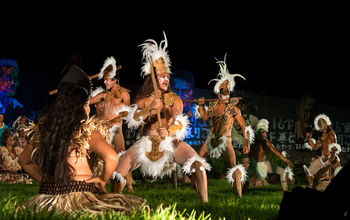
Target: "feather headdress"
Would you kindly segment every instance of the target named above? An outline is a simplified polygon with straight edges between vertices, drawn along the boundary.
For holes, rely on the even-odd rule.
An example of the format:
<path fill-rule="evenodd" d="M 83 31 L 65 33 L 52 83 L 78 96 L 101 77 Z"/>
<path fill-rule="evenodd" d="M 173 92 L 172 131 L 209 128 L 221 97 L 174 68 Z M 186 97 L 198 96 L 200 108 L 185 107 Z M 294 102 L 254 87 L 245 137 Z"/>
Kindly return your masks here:
<path fill-rule="evenodd" d="M 245 79 L 242 75 L 238 74 L 230 74 L 227 67 L 226 60 L 226 55 L 225 53 L 224 61 L 220 61 L 216 59 L 218 64 L 219 64 L 220 70 L 219 74 L 218 74 L 216 79 L 213 79 L 208 82 L 208 84 L 213 81 L 216 81 L 216 83 L 214 87 L 214 92 L 217 94 L 221 93 L 220 92 L 220 87 L 226 80 L 228 83 L 228 88 L 229 92 L 233 92 L 235 85 L 234 77 L 238 76 L 244 79 L 245 81 Z"/>
<path fill-rule="evenodd" d="M 112 55 L 111 57 L 107 57 L 102 68 L 101 68 L 99 73 L 98 75 L 98 79 L 102 79 L 106 74 L 108 74 L 108 78 L 114 78 L 114 77 L 116 74 L 117 69 L 116 62 L 115 58 Z"/>
<path fill-rule="evenodd" d="M 317 131 L 321 131 L 322 127 L 321 129 L 318 123 L 320 119 L 322 119 L 326 122 L 327 126 L 328 126 L 332 124 L 328 116 L 324 114 L 319 114 L 314 120 L 314 124 L 315 128 Z"/>
<path fill-rule="evenodd" d="M 164 36 L 164 40 L 160 41 L 159 46 L 156 41 L 152 39 L 147 39 L 144 44 L 139 45 L 142 47 L 143 63 L 141 75 L 143 77 L 150 74 L 151 70 L 151 62 L 152 60 L 155 68 L 155 73 L 158 74 L 165 73 L 171 74 L 170 68 L 171 64 L 167 49 L 168 45 L 167 39 L 165 33 L 163 32 Z"/>
<path fill-rule="evenodd" d="M 255 129 L 256 132 L 263 131 L 269 132 L 268 131 L 269 125 L 269 121 L 265 119 L 261 119 L 256 126 Z"/>

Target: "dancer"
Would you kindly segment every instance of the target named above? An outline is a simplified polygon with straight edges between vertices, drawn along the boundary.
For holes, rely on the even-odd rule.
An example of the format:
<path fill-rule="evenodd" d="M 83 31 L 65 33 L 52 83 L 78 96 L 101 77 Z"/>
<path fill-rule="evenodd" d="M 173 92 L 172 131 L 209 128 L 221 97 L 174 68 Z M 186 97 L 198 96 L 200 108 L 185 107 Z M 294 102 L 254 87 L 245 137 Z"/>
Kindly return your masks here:
<path fill-rule="evenodd" d="M 183 172 L 192 175 L 192 187 L 195 188 L 199 196 L 204 203 L 208 202 L 206 169 L 210 170 L 210 165 L 206 163 L 204 158 L 199 157 L 193 148 L 183 141 L 189 123 L 187 116 L 182 115 L 183 107 L 182 99 L 171 91 L 169 86 L 170 64 L 170 59 L 167 53 L 168 43 L 164 32 L 164 38 L 158 46 L 157 42 L 151 39 L 145 41 L 145 43 L 140 45 L 142 48 L 144 62 L 141 75 L 145 77 L 143 85 L 136 97 L 136 103 L 131 105 L 129 114 L 126 119 L 128 123 L 129 128 L 136 128 L 142 125 L 141 138 L 121 156 L 114 178 L 118 180 L 119 185 L 117 191 L 121 193 L 125 183 L 124 176 L 130 171 L 140 167 L 142 174 L 156 178 L 171 174 L 175 168 L 176 163 L 183 165 Z"/>
<path fill-rule="evenodd" d="M 230 93 L 233 92 L 235 85 L 234 77 L 238 76 L 245 79 L 241 74 L 230 74 L 227 68 L 226 61 L 226 54 L 224 60 L 225 61 L 217 61 L 221 70 L 218 75 L 218 79 L 209 80 L 217 82 L 214 87 L 214 91 L 217 95 L 218 99 L 210 102 L 207 111 L 204 105 L 206 100 L 202 97 L 198 99 L 198 109 L 200 116 L 204 121 L 209 120 L 212 127 L 207 139 L 199 151 L 199 155 L 202 157 L 219 158 L 221 155 L 229 169 L 226 176 L 229 182 L 235 185 L 234 187 L 239 197 L 242 197 L 242 185 L 246 179 L 246 171 L 242 165 L 236 165 L 236 158 L 234 149 L 232 145 L 231 134 L 231 130 L 235 119 L 241 127 L 244 137 L 243 153 L 246 154 L 249 152 L 249 137 L 253 137 L 254 133 L 252 129 L 246 129 L 245 123 L 240 111 L 236 105 L 239 100 L 236 98 L 230 98 Z"/>
<path fill-rule="evenodd" d="M 313 188 L 313 184 L 314 176 L 321 168 L 327 166 L 327 162 L 331 154 L 329 150 L 330 144 L 337 143 L 336 135 L 333 130 L 331 126 L 331 122 L 328 116 L 324 114 L 319 114 L 314 120 L 314 125 L 316 130 L 322 132 L 322 136 L 319 137 L 317 141 L 312 138 L 312 133 L 307 133 L 306 136 L 308 141 L 303 145 L 307 148 L 311 150 L 316 150 L 321 149 L 321 155 L 317 158 L 313 158 L 309 166 L 303 165 L 303 166 L 308 184 L 308 187 Z"/>
<path fill-rule="evenodd" d="M 117 72 L 117 68 L 116 61 L 114 57 L 108 57 L 104 62 L 104 64 L 100 71 L 98 75 L 98 79 L 103 79 L 104 81 L 105 89 L 99 87 L 93 91 L 90 100 L 90 104 L 94 104 L 97 112 L 97 116 L 102 119 L 107 121 L 108 126 L 111 139 L 111 142 L 119 156 L 125 152 L 125 145 L 123 133 L 122 128 L 123 122 L 121 118 L 125 112 L 128 112 L 126 107 L 130 105 L 130 90 L 129 90 L 119 85 L 119 73 Z M 133 192 L 132 184 L 133 182 L 132 174 L 130 173 L 126 176 L 127 184 L 127 188 L 129 192 Z M 112 180 L 111 184 L 113 189 L 115 184 Z"/>
<path fill-rule="evenodd" d="M 124 88 L 119 85 L 119 75 L 117 72 L 116 60 L 112 57 L 108 57 L 104 62 L 104 64 L 99 73 L 98 79 L 104 79 L 104 82 L 106 89 L 99 87 L 93 91 L 90 100 L 90 105 L 97 104 L 97 115 L 102 119 L 106 120 L 110 122 L 110 132 L 112 140 L 115 150 L 119 153 L 125 150 L 124 138 L 122 131 L 122 122 L 118 116 L 117 112 L 123 112 L 123 106 L 130 106 L 130 92 L 128 89 Z"/>
<path fill-rule="evenodd" d="M 24 203 L 24 208 L 32 208 L 39 210 L 46 208 L 51 211 L 54 207 L 58 212 L 88 212 L 92 214 L 99 214 L 111 210 L 131 212 L 133 208 L 137 209 L 144 204 L 145 200 L 136 196 L 111 193 L 106 193 L 105 186 L 116 167 L 119 159 L 116 153 L 110 144 L 109 134 L 105 125 L 95 117 L 89 118 L 89 98 L 91 91 L 91 83 L 89 78 L 78 66 L 72 65 L 59 84 L 57 97 L 45 116 L 41 118 L 37 125 L 32 127 L 30 144 L 19 157 L 19 161 L 24 170 L 31 176 L 40 183 L 39 195 L 34 196 Z M 89 165 L 94 163 L 88 159 L 96 158 L 94 154 L 103 161 L 103 168 L 99 176 L 93 176 L 92 171 Z"/>
<path fill-rule="evenodd" d="M 267 134 L 269 126 L 269 122 L 265 119 L 261 119 L 258 123 L 255 128 L 255 137 L 254 144 L 252 144 L 250 149 L 249 156 L 250 160 L 249 161 L 248 175 L 250 178 L 250 186 L 267 186 L 268 184 L 266 178 L 268 173 L 276 173 L 280 175 L 280 180 L 283 191 L 288 191 L 288 182 L 290 182 L 294 179 L 293 176 L 294 175 L 291 169 L 293 165 L 286 157 L 275 148 L 271 142 L 267 140 Z M 283 162 L 287 163 L 288 167 L 283 169 L 278 163 L 274 164 L 274 163 L 267 160 L 266 161 L 267 155 L 269 151 L 279 158 Z"/>

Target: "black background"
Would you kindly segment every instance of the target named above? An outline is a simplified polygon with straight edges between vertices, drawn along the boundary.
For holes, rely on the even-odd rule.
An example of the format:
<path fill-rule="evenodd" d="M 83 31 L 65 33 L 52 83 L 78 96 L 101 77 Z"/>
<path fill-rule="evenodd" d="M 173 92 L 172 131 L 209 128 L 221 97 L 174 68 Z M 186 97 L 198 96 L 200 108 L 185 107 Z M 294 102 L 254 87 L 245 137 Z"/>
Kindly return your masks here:
<path fill-rule="evenodd" d="M 346 20 L 341 13 L 333 10 L 336 15 L 331 15 L 326 11 L 320 11 L 316 14 L 312 7 L 307 9 L 297 8 L 288 13 L 282 8 L 271 11 L 247 8 L 243 11 L 230 5 L 221 5 L 217 8 L 202 10 L 198 8 L 185 9 L 181 7 L 175 8 L 170 14 L 170 5 L 162 10 L 144 8 L 124 13 L 122 7 L 105 5 L 88 11 L 81 8 L 76 9 L 65 7 L 54 10 L 55 6 L 51 6 L 46 10 L 27 10 L 23 13 L 13 14 L 4 17 L 2 24 L 0 58 L 16 59 L 20 69 L 20 85 L 17 97 L 20 102 L 40 108 L 47 96 L 47 92 L 55 89 L 60 77 L 59 73 L 68 61 L 68 55 L 73 50 L 78 51 L 83 59 L 83 69 L 90 75 L 98 73 L 106 57 L 113 56 L 123 68 L 120 72 L 122 85 L 143 83 L 140 76 L 141 60 L 141 50 L 138 46 L 148 39 L 153 39 L 159 42 L 163 39 L 163 31 L 167 34 L 168 50 L 172 64 L 171 69 L 192 71 L 195 78 L 195 87 L 212 89 L 214 85 L 208 85 L 209 80 L 216 77 L 219 70 L 215 58 L 222 60 L 227 52 L 227 63 L 230 73 L 239 73 L 247 79 L 236 78 L 236 89 L 270 95 L 295 99 L 305 93 L 313 95 L 321 103 L 335 105 L 350 106 L 347 96 L 349 84 L 350 60 Z"/>

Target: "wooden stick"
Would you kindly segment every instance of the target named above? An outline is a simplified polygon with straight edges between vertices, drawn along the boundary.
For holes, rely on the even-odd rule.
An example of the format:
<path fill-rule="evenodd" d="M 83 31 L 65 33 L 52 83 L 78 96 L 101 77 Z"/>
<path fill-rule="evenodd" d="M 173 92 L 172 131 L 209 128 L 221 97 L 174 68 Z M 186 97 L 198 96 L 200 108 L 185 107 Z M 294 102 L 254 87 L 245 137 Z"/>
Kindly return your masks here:
<path fill-rule="evenodd" d="M 151 73 L 150 73 L 151 75 L 154 91 L 156 97 L 159 98 L 160 96 L 158 89 L 157 84 L 155 77 L 154 67 L 152 57 L 150 57 L 151 65 Z M 160 111 L 157 107 L 157 117 L 159 128 L 161 127 L 161 120 Z"/>
<path fill-rule="evenodd" d="M 188 103 L 194 103 L 198 102 L 198 99 L 193 99 L 195 100 L 183 100 L 183 102 Z M 206 99 L 203 101 L 207 102 L 219 100 L 217 99 Z M 236 99 L 241 100 L 244 98 L 240 97 L 232 97 L 234 98 L 238 98 Z"/>

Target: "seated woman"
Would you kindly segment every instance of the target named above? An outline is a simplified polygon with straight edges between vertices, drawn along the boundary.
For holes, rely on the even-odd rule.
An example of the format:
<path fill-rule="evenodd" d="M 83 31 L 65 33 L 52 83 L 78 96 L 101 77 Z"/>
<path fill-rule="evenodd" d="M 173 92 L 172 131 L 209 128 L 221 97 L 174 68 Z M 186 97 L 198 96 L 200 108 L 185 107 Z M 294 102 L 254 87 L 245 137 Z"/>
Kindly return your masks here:
<path fill-rule="evenodd" d="M 32 183 L 32 179 L 26 174 L 22 172 L 22 168 L 18 162 L 18 156 L 22 153 L 23 149 L 23 148 L 19 147 L 15 147 L 14 142 L 15 144 L 14 136 L 10 130 L 9 129 L 5 129 L 3 133 L 2 138 L 3 145 L 0 149 L 0 182 L 15 183 L 23 183 L 30 184 Z"/>
<path fill-rule="evenodd" d="M 73 66 L 62 80 L 58 89 L 57 97 L 45 116 L 32 128 L 33 132 L 30 139 L 30 143 L 20 156 L 19 161 L 25 171 L 40 183 L 39 195 L 34 196 L 24 203 L 24 208 L 32 208 L 36 210 L 46 209 L 50 210 L 54 208 L 60 212 L 88 212 L 92 214 L 99 214 L 110 210 L 130 212 L 145 205 L 145 200 L 133 195 L 110 193 L 106 193 L 105 186 L 117 166 L 119 159 L 115 151 L 110 145 L 109 133 L 105 124 L 101 121 L 93 117 L 89 119 L 89 97 L 91 93 L 91 83 L 87 75 L 79 67 Z M 98 176 L 94 176 L 89 158 L 100 158 L 103 162 L 103 168 Z"/>

